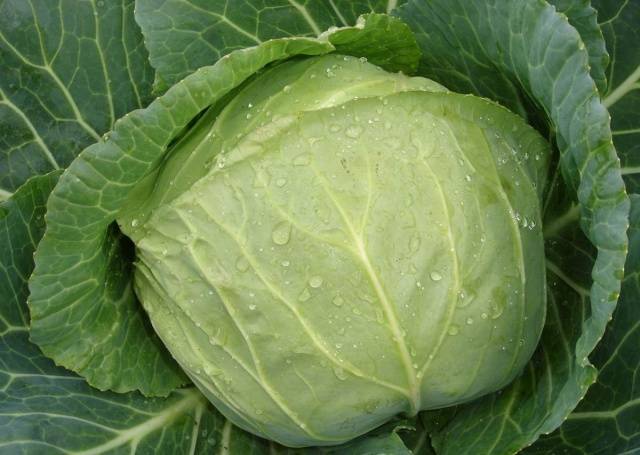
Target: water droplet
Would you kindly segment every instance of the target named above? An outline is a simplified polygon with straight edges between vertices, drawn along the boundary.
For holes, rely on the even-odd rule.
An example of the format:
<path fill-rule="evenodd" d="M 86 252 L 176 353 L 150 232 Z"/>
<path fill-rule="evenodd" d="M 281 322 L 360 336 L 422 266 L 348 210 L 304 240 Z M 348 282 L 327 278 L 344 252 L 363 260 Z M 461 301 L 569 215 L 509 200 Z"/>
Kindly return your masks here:
<path fill-rule="evenodd" d="M 340 296 L 336 296 L 332 301 L 335 306 L 339 307 L 343 305 L 344 301 L 344 299 Z"/>
<path fill-rule="evenodd" d="M 241 272 L 244 272 L 248 270 L 250 265 L 248 261 L 245 256 L 240 256 L 241 257 L 238 257 L 235 266 L 236 264 L 236 269 Z"/>
<path fill-rule="evenodd" d="M 311 295 L 308 289 L 306 287 L 301 293 L 298 298 L 298 299 L 300 302 L 304 302 L 310 299 Z"/>
<path fill-rule="evenodd" d="M 309 285 L 313 288 L 319 288 L 323 283 L 323 278 L 317 275 L 312 277 L 309 280 Z"/>
<path fill-rule="evenodd" d="M 224 168 L 225 164 L 226 164 L 226 160 L 223 156 L 219 155 L 216 160 L 216 166 L 220 169 Z"/>
<path fill-rule="evenodd" d="M 409 244 L 409 250 L 411 254 L 412 254 L 416 253 L 419 249 L 421 244 L 421 239 L 420 237 L 416 235 L 411 238 Z"/>
<path fill-rule="evenodd" d="M 329 126 L 329 131 L 335 133 L 341 130 L 341 126 L 337 124 L 333 124 Z"/>
<path fill-rule="evenodd" d="M 436 271 L 432 271 L 429 275 L 432 281 L 439 281 L 443 278 L 441 274 L 440 273 Z"/>
<path fill-rule="evenodd" d="M 448 334 L 454 336 L 458 334 L 459 332 L 459 326 L 455 324 L 453 324 L 449 327 L 448 332 Z"/>
<path fill-rule="evenodd" d="M 268 172 L 264 169 L 258 169 L 256 172 L 255 177 L 253 183 L 253 187 L 256 188 L 263 188 L 267 186 L 270 182 L 271 177 Z"/>
<path fill-rule="evenodd" d="M 358 59 L 360 63 L 365 63 L 369 60 L 367 58 L 363 56 L 364 57 L 361 57 Z"/>
<path fill-rule="evenodd" d="M 363 131 L 362 127 L 361 127 L 357 125 L 355 125 L 348 127 L 345 131 L 345 135 L 350 138 L 355 139 L 359 137 L 362 133 Z"/>
<path fill-rule="evenodd" d="M 311 156 L 308 154 L 303 154 L 298 156 L 294 159 L 293 164 L 296 166 L 306 166 L 310 164 L 311 160 Z"/>
<path fill-rule="evenodd" d="M 504 310 L 504 301 L 500 300 L 495 302 L 495 300 L 490 302 L 490 315 L 492 319 L 498 319 L 502 314 Z"/>
<path fill-rule="evenodd" d="M 471 175 L 467 175 L 466 174 L 465 179 L 467 182 L 471 182 L 472 178 Z"/>
<path fill-rule="evenodd" d="M 347 375 L 343 368 L 339 367 L 334 367 L 334 373 L 339 380 L 343 380 L 342 381 L 347 379 Z"/>
<path fill-rule="evenodd" d="M 139 220 L 137 219 L 133 219 L 131 222 L 131 227 L 135 228 L 136 227 L 139 225 Z"/>
<path fill-rule="evenodd" d="M 251 304 L 248 306 L 249 310 L 254 311 L 256 309 L 256 305 L 255 304 Z"/>
<path fill-rule="evenodd" d="M 290 265 L 290 261 L 287 260 L 283 260 L 281 263 L 282 266 L 285 267 L 289 267 Z"/>
<path fill-rule="evenodd" d="M 276 225 L 273 230 L 272 234 L 272 238 L 273 242 L 277 245 L 284 245 L 288 243 L 290 238 L 291 227 L 290 223 L 285 221 L 286 222 L 281 222 Z"/>
<path fill-rule="evenodd" d="M 466 323 L 469 325 L 472 325 L 474 322 L 473 318 L 470 317 L 466 319 Z"/>
<path fill-rule="evenodd" d="M 283 88 L 283 92 L 287 93 L 291 91 L 291 86 L 289 85 L 285 85 Z"/>
<path fill-rule="evenodd" d="M 458 294 L 458 300 L 457 305 L 460 309 L 466 307 L 472 303 L 472 302 L 475 298 L 475 294 L 473 293 L 466 292 L 465 290 L 461 290 Z"/>
<path fill-rule="evenodd" d="M 281 188 L 281 187 L 285 186 L 287 182 L 286 179 L 282 178 L 278 178 L 275 183 L 276 183 L 276 186 Z"/>

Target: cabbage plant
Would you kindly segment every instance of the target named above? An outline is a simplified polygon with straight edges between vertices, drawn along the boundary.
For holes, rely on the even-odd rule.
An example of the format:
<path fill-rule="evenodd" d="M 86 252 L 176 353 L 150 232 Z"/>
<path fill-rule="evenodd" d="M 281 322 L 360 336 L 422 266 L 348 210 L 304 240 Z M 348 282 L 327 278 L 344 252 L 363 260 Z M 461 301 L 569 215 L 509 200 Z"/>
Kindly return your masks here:
<path fill-rule="evenodd" d="M 640 360 L 634 348 L 637 298 L 635 163 L 637 56 L 618 42 L 628 39 L 640 9 L 633 1 L 591 6 L 588 2 L 411 0 L 407 2 L 288 1 L 196 2 L 150 0 L 72 3 L 0 1 L 0 118 L 6 134 L 0 157 L 2 263 L 3 370 L 6 384 L 0 397 L 1 445 L 12 453 L 372 453 L 416 454 L 631 453 L 640 446 L 633 424 L 638 418 L 636 389 L 629 385 Z M 627 56 L 624 66 L 606 53 Z"/>

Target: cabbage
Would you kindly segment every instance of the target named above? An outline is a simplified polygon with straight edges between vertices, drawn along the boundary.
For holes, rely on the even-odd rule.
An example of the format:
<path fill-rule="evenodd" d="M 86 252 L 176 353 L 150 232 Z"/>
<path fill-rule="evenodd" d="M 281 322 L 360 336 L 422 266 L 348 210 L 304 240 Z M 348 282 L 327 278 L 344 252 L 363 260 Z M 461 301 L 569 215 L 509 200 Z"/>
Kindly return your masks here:
<path fill-rule="evenodd" d="M 640 446 L 635 429 L 639 388 L 632 386 L 637 365 L 639 199 L 637 193 L 638 77 L 634 27 L 640 11 L 634 1 L 594 2 L 599 16 L 587 1 L 311 0 L 216 1 L 144 0 L 63 2 L 8 0 L 0 3 L 0 373 L 0 449 L 13 453 L 128 453 L 509 455 L 515 453 L 633 453 Z"/>
<path fill-rule="evenodd" d="M 192 381 L 237 426 L 292 447 L 342 443 L 380 425 L 395 415 L 449 406 L 498 390 L 520 373 L 539 341 L 546 305 L 544 252 L 540 206 L 550 148 L 538 133 L 504 108 L 483 99 L 451 93 L 429 80 L 390 73 L 357 58 L 333 54 L 278 64 L 247 82 L 213 119 L 207 112 L 171 149 L 160 171 L 133 194 L 131 216 L 119 219 L 121 229 L 136 241 L 135 289 L 161 339 Z"/>

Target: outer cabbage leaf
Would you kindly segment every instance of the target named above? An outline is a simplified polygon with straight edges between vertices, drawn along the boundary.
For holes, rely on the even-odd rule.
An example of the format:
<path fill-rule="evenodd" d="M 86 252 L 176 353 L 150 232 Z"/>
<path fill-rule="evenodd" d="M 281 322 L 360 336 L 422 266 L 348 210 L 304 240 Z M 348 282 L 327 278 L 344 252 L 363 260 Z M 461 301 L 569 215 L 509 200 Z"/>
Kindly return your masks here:
<path fill-rule="evenodd" d="M 545 225 L 550 289 L 548 318 L 540 349 L 524 375 L 504 391 L 470 405 L 430 414 L 428 420 L 434 446 L 439 453 L 512 453 L 532 443 L 541 434 L 556 429 L 584 395 L 595 378 L 595 371 L 587 358 L 602 335 L 618 298 L 627 243 L 625 235 L 629 202 L 625 195 L 617 157 L 611 141 L 608 113 L 602 104 L 588 70 L 589 56 L 578 32 L 550 6 L 541 2 L 515 1 L 507 3 L 487 1 L 422 1 L 414 0 L 398 10 L 398 14 L 411 25 L 424 52 L 419 72 L 437 80 L 447 80 L 450 88 L 472 92 L 497 99 L 523 115 L 543 132 L 548 132 L 559 148 L 559 170 L 552 181 L 545 207 Z"/>
<path fill-rule="evenodd" d="M 640 284 L 638 280 L 640 269 L 640 206 L 637 159 L 640 130 L 640 118 L 637 107 L 640 103 L 638 88 L 640 53 L 640 37 L 636 25 L 640 20 L 640 2 L 613 1 L 597 1 L 596 5 L 612 56 L 611 67 L 607 69 L 612 84 L 604 101 L 612 114 L 613 138 L 623 164 L 622 170 L 632 202 L 629 233 L 630 244 L 620 302 L 602 340 L 590 358 L 599 371 L 597 382 L 590 388 L 586 396 L 558 430 L 542 438 L 525 452 L 544 454 L 551 452 L 559 452 L 578 455 L 583 454 L 636 453 L 640 448 L 640 432 L 636 424 L 640 419 L 640 396 L 637 384 L 637 371 L 640 364 L 640 332 L 638 324 L 640 317 Z"/>
<path fill-rule="evenodd" d="M 145 105 L 150 97 L 152 73 L 139 29 L 133 18 L 133 0 L 119 2 L 56 0 L 1 0 L 0 5 L 0 137 L 0 200 L 7 197 L 31 176 L 66 167 L 83 148 L 99 139 L 100 135 L 111 129 L 115 120 L 131 110 Z"/>
<path fill-rule="evenodd" d="M 551 434 L 543 436 L 532 446 L 524 450 L 524 454 L 538 454 L 561 453 L 569 455 L 584 455 L 635 454 L 640 448 L 640 430 L 637 424 L 640 420 L 640 398 L 637 386 L 637 374 L 640 357 L 638 347 L 640 340 L 640 283 L 639 279 L 640 267 L 640 197 L 636 194 L 631 194 L 630 252 L 626 264 L 626 274 L 624 279 L 620 301 L 605 335 L 591 357 L 592 361 L 599 369 L 597 382 L 591 386 L 585 397 L 559 428 Z"/>
<path fill-rule="evenodd" d="M 638 107 L 640 103 L 640 31 L 637 26 L 640 16 L 640 4 L 639 0 L 619 1 L 599 1 L 595 3 L 599 10 L 599 16 L 611 56 L 611 64 L 608 68 L 608 77 L 611 82 L 603 101 L 611 113 L 614 144 L 619 151 L 622 164 L 622 170 L 629 192 L 640 193 L 640 111 Z"/>
<path fill-rule="evenodd" d="M 602 31 L 598 22 L 598 11 L 591 4 L 590 0 L 551 0 L 550 3 L 556 7 L 559 12 L 566 15 L 571 25 L 573 25 L 580 34 L 589 54 L 589 71 L 601 94 L 605 93 L 607 86 L 607 78 L 605 72 L 609 61 L 609 57 Z"/>
<path fill-rule="evenodd" d="M 162 91 L 202 66 L 212 65 L 223 56 L 232 51 L 258 45 L 270 39 L 288 37 L 315 37 L 331 27 L 351 26 L 361 14 L 374 12 L 387 13 L 405 0 L 268 0 L 264 1 L 242 0 L 213 0 L 209 1 L 195 0 L 136 0 L 136 19 L 142 28 L 151 63 L 156 70 L 156 91 Z"/>

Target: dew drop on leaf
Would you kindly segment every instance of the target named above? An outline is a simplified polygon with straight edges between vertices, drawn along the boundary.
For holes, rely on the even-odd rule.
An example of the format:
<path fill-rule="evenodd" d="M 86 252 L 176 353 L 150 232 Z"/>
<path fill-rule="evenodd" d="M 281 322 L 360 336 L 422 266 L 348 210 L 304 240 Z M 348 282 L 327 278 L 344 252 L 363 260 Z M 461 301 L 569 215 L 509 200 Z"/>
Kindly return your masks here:
<path fill-rule="evenodd" d="M 312 277 L 309 280 L 309 285 L 313 288 L 319 288 L 323 283 L 323 278 L 317 275 Z"/>
<path fill-rule="evenodd" d="M 276 225 L 273 230 L 272 234 L 272 238 L 273 242 L 277 245 L 284 245 L 288 243 L 290 238 L 291 226 L 288 222 L 281 222 Z"/>
<path fill-rule="evenodd" d="M 301 293 L 298 298 L 298 299 L 300 302 L 304 302 L 308 300 L 311 296 L 311 295 L 308 289 L 306 287 Z"/>
<path fill-rule="evenodd" d="M 303 154 L 298 156 L 293 160 L 293 164 L 296 166 L 306 166 L 310 164 L 311 160 L 311 156 L 308 154 Z"/>
<path fill-rule="evenodd" d="M 493 300 L 495 301 L 491 301 L 490 306 L 490 314 L 492 319 L 497 319 L 502 315 L 505 306 L 504 301 L 501 300 L 497 301 Z"/>
<path fill-rule="evenodd" d="M 240 256 L 236 261 L 236 269 L 241 272 L 244 272 L 248 270 L 250 264 L 249 263 L 245 256 Z"/>
<path fill-rule="evenodd" d="M 347 379 L 347 375 L 343 368 L 339 367 L 335 367 L 334 369 L 334 373 L 338 379 L 343 381 Z"/>
<path fill-rule="evenodd" d="M 357 125 L 355 125 L 348 127 L 345 131 L 345 135 L 350 138 L 355 139 L 359 137 L 362 133 L 363 131 L 362 127 L 361 127 Z"/>

